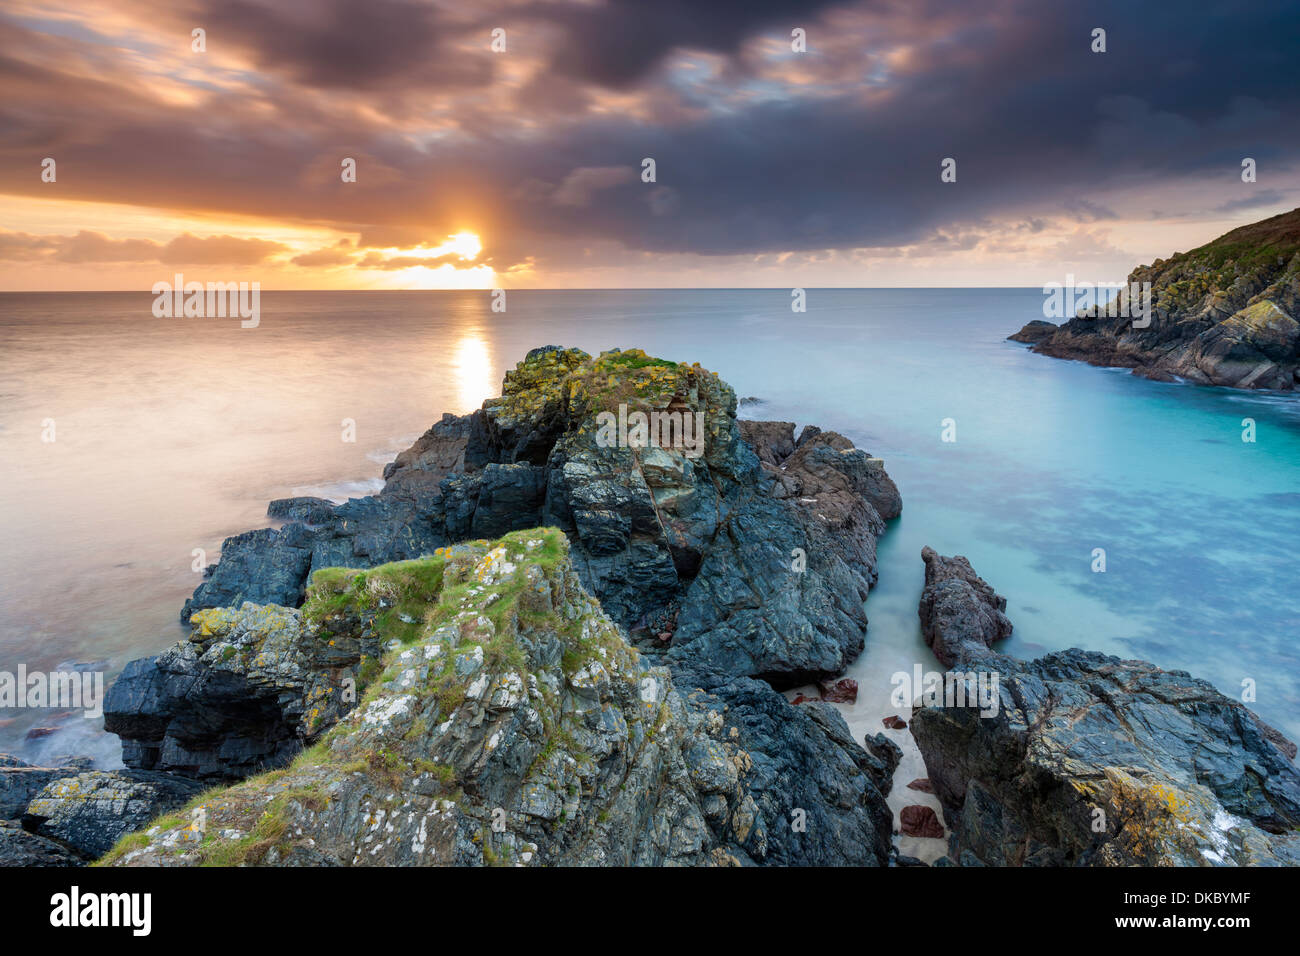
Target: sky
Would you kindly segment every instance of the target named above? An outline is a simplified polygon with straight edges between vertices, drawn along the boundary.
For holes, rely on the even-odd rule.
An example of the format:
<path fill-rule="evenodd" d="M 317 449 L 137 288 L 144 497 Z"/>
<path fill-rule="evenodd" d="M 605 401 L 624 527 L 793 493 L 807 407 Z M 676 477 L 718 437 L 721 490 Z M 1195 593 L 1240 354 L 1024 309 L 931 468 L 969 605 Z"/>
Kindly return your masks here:
<path fill-rule="evenodd" d="M 1300 5 L 1291 0 L 1058 2 L 1054 0 L 798 0 L 542 0 L 277 0 L 0 0 L 0 290 L 145 290 L 160 281 L 260 281 L 262 289 L 1039 286 L 1052 281 L 1121 281 L 1134 266 L 1197 246 L 1236 226 L 1300 206 Z M 1255 182 L 1242 182 L 1244 159 L 1254 159 Z"/>

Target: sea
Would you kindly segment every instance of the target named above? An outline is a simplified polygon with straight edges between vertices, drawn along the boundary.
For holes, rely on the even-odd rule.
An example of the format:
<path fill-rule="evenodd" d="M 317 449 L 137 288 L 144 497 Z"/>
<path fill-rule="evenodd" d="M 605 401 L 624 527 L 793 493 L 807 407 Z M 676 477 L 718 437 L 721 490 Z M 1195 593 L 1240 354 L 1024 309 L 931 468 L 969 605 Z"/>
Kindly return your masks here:
<path fill-rule="evenodd" d="M 77 669 L 111 678 L 132 658 L 155 654 L 185 634 L 177 613 L 228 535 L 265 525 L 269 499 L 314 494 L 340 501 L 379 490 L 383 466 L 445 412 L 465 413 L 500 392 L 502 376 L 535 347 L 552 344 L 598 351 L 631 347 L 715 370 L 744 400 L 741 415 L 834 429 L 883 460 L 903 495 L 903 512 L 880 541 L 879 583 L 868 599 L 866 650 L 847 672 L 860 683 L 858 703 L 839 706 L 857 736 L 881 732 L 884 716 L 911 717 L 895 704 L 899 675 L 940 668 L 921 639 L 916 609 L 923 582 L 922 546 L 963 556 L 1006 598 L 1015 633 L 998 649 L 1023 658 L 1076 646 L 1187 671 L 1248 704 L 1293 739 L 1300 738 L 1300 397 L 1146 381 L 1126 372 L 1037 356 L 1005 337 L 1043 313 L 1041 289 L 807 289 L 805 312 L 793 313 L 788 289 L 510 291 L 498 312 L 489 291 L 263 292 L 255 329 L 228 318 L 156 318 L 146 293 L 3 293 L 0 301 L 0 672 Z M 120 766 L 120 747 L 97 718 L 21 706 L 0 711 L 0 751 L 37 764 L 67 754 L 91 754 L 102 767 Z M 934 801 L 904 784 L 926 773 L 906 731 L 887 731 L 906 751 L 891 804 Z"/>

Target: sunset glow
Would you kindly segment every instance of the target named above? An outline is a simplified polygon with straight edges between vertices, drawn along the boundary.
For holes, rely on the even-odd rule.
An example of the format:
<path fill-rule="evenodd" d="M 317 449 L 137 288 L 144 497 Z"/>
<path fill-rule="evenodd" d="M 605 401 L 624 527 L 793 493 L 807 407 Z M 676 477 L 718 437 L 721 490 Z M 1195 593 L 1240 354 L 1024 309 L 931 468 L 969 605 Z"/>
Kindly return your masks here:
<path fill-rule="evenodd" d="M 8 128 L 0 148 L 0 290 L 146 289 L 178 268 L 206 279 L 259 281 L 264 289 L 384 289 L 1041 285 L 1068 272 L 1087 281 L 1121 280 L 1131 265 L 1199 245 L 1239 224 L 1290 209 L 1300 200 L 1300 135 L 1285 121 L 1300 100 L 1284 54 L 1258 50 L 1259 37 L 1289 37 L 1287 12 L 1261 12 L 1249 43 L 1238 43 L 1242 21 L 1225 12 L 1196 28 L 1126 4 L 1097 12 L 1122 38 L 1143 37 L 1143 56 L 1090 53 L 1085 26 L 1044 17 L 1030 0 L 1006 0 L 985 11 L 943 0 L 923 12 L 859 1 L 790 11 L 747 4 L 687 31 L 667 26 L 698 11 L 625 11 L 622 4 L 533 5 L 488 0 L 471 8 L 412 0 L 337 1 L 320 9 L 254 0 L 233 8 L 190 0 L 12 0 L 1 19 Z M 1260 162 L 1258 183 L 1243 184 L 1225 135 Z M 1050 95 L 1023 84 L 1027 74 L 1053 77 Z M 961 178 L 940 182 L 940 161 L 959 161 Z M 1251 96 L 1237 96 L 1220 81 L 1226 67 Z M 490 31 L 508 22 L 509 45 L 495 50 Z M 1153 84 L 1144 62 L 1165 62 L 1166 80 Z M 805 50 L 792 50 L 792 27 L 807 35 Z M 655 177 L 642 176 L 645 158 L 658 161 Z M 191 38 L 198 23 L 207 33 L 200 49 Z"/>

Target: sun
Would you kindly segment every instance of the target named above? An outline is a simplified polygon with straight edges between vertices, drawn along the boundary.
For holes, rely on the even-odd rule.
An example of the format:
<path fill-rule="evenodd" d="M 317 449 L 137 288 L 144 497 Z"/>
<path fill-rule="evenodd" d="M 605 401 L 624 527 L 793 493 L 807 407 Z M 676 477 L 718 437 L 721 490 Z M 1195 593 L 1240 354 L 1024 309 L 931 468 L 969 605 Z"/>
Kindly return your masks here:
<path fill-rule="evenodd" d="M 479 236 L 471 232 L 461 232 L 449 236 L 448 241 L 442 244 L 434 251 L 438 253 L 454 253 L 467 260 L 476 259 L 482 250 L 482 244 Z"/>

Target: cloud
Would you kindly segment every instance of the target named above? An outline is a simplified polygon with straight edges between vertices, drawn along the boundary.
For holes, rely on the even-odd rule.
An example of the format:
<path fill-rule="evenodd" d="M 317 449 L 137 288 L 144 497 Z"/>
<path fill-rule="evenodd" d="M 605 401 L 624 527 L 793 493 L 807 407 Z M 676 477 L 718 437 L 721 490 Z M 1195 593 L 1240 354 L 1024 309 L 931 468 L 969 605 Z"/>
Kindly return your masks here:
<path fill-rule="evenodd" d="M 463 256 L 453 253 L 426 256 L 410 255 L 386 257 L 376 252 L 370 252 L 356 263 L 358 268 L 375 270 L 394 271 L 415 267 L 435 268 L 446 264 L 457 265 L 464 265 L 466 261 Z"/>
<path fill-rule="evenodd" d="M 332 267 L 352 264 L 356 257 L 349 251 L 336 247 L 329 247 L 298 255 L 289 260 L 292 264 L 306 268 L 319 267 Z"/>
<path fill-rule="evenodd" d="M 570 172 L 551 195 L 552 201 L 559 205 L 583 207 L 589 205 L 595 193 L 636 178 L 632 166 L 606 166 L 604 167 L 581 167 Z"/>
<path fill-rule="evenodd" d="M 96 231 L 83 230 L 73 235 L 53 235 L 39 236 L 16 232 L 0 232 L 0 259 L 12 261 L 53 261 L 78 264 L 101 263 L 157 263 L 192 266 L 215 265 L 251 265 L 260 263 L 289 249 L 284 244 L 266 240 L 225 235 L 201 237 L 186 233 L 165 243 L 149 239 L 113 238 Z"/>
<path fill-rule="evenodd" d="M 1289 204 L 1289 197 L 1287 193 L 1278 189 L 1257 189 L 1253 184 L 1243 187 L 1249 190 L 1248 195 L 1239 198 L 1226 201 L 1215 207 L 1215 211 L 1226 214 L 1236 214 L 1247 210 L 1273 207 L 1283 204 Z"/>
<path fill-rule="evenodd" d="M 199 237 L 186 233 L 170 241 L 162 250 L 158 258 L 164 264 L 207 265 L 225 264 L 236 265 L 251 265 L 259 263 L 289 250 L 283 243 L 253 238 L 243 238 L 227 235 Z"/>
<path fill-rule="evenodd" d="M 1254 156 L 1271 186 L 1252 196 L 1261 207 L 1295 194 L 1300 138 L 1300 82 L 1290 38 L 1300 29 L 1300 9 L 1284 0 L 1258 0 L 1248 18 L 1226 6 L 1185 14 L 1174 0 L 1137 5 L 1117 0 L 1043 7 L 1037 0 L 992 0 L 978 10 L 959 0 L 877 0 L 847 3 L 693 2 L 520 3 L 490 0 L 469 7 L 389 0 L 328 0 L 320 7 L 239 0 L 127 0 L 111 5 L 82 0 L 86 13 L 59 26 L 15 16 L 0 22 L 0 80 L 8 92 L 0 108 L 0 187 L 13 195 L 147 207 L 203 216 L 248 216 L 357 234 L 361 249 L 413 248 L 462 230 L 477 231 L 493 266 L 615 261 L 619 248 L 634 255 L 719 257 L 866 249 L 878 257 L 915 246 L 957 252 L 998 223 L 1030 225 L 1068 212 L 1079 225 L 1142 217 L 1116 195 L 1148 190 L 1170 218 L 1212 210 L 1228 216 L 1250 210 L 1245 198 L 1204 194 L 1206 181 L 1239 187 L 1240 158 Z M 266 240 L 183 236 L 163 245 L 86 231 L 70 237 L 36 237 L 29 222 L 0 236 L 0 256 L 11 261 L 261 263 L 290 251 Z M 301 268 L 347 265 L 346 254 L 317 249 L 292 259 Z M 198 23 L 208 30 L 208 52 L 198 56 L 176 41 Z M 59 183 L 41 184 L 37 166 L 44 155 L 59 159 Z M 658 183 L 640 184 L 634 170 L 646 155 L 656 158 Z M 1110 53 L 1090 53 L 1091 28 L 1106 22 Z M 498 56 L 487 48 L 493 26 L 507 29 L 510 50 Z M 809 53 L 793 54 L 788 34 L 795 25 L 808 30 Z M 359 157 L 358 183 L 340 183 L 339 160 Z M 938 162 L 957 158 L 958 182 L 940 183 Z M 397 269 L 405 259 L 380 252 L 368 268 Z"/>
<path fill-rule="evenodd" d="M 151 262 L 159 261 L 164 248 L 161 244 L 151 240 L 135 239 L 113 239 L 101 233 L 84 230 L 71 237 L 52 237 L 53 257 L 58 261 L 70 263 L 106 263 Z"/>

